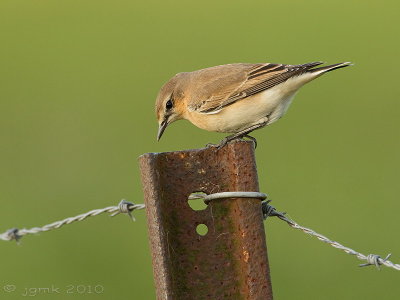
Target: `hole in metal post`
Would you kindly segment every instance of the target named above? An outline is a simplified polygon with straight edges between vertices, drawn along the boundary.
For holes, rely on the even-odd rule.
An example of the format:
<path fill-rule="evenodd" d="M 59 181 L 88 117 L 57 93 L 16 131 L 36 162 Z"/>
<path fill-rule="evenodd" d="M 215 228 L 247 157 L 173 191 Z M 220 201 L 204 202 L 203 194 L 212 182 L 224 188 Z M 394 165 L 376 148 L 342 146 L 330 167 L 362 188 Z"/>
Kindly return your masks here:
<path fill-rule="evenodd" d="M 204 236 L 208 233 L 208 227 L 204 224 L 199 224 L 198 226 L 197 224 L 196 231 L 199 235 Z"/>
<path fill-rule="evenodd" d="M 194 192 L 190 194 L 188 198 L 188 203 L 191 208 L 196 211 L 201 210 L 203 210 L 207 208 L 207 204 L 204 203 L 204 196 L 208 195 L 202 192 Z"/>

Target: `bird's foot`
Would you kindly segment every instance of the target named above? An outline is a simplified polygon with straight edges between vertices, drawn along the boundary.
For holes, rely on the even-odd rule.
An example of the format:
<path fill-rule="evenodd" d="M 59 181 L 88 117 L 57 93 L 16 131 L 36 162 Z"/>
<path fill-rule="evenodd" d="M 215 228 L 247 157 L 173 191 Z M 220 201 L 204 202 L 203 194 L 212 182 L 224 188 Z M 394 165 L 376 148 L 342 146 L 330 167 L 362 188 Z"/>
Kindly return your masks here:
<path fill-rule="evenodd" d="M 207 143 L 205 147 L 208 148 L 215 147 L 219 150 L 220 149 L 226 145 L 230 142 L 234 140 L 235 139 L 230 138 L 232 136 L 229 136 L 221 140 L 221 142 L 217 144 L 209 143 Z M 234 138 L 236 139 L 238 138 Z"/>
<path fill-rule="evenodd" d="M 256 138 L 253 137 L 247 134 L 246 134 L 242 136 L 245 137 L 254 142 L 254 148 L 257 148 L 257 144 L 258 146 Z"/>
<path fill-rule="evenodd" d="M 205 148 L 216 147 L 220 144 L 207 143 L 205 146 Z"/>
<path fill-rule="evenodd" d="M 229 139 L 229 136 L 227 137 L 223 139 L 222 139 L 220 143 L 216 145 L 217 149 L 220 149 L 227 145 L 231 140 L 232 142 L 232 139 Z"/>
<path fill-rule="evenodd" d="M 220 149 L 227 145 L 229 143 L 235 140 L 244 140 L 242 139 L 247 138 L 250 140 L 254 142 L 255 149 L 257 146 L 257 139 L 247 134 L 239 134 L 241 135 L 234 134 L 236 135 L 232 135 L 228 136 L 221 140 L 222 141 L 218 144 L 214 144 L 210 143 L 206 144 L 206 148 L 215 147 L 217 147 L 217 149 Z"/>
<path fill-rule="evenodd" d="M 234 141 L 237 140 L 242 140 L 245 138 L 247 138 L 254 142 L 255 148 L 257 147 L 257 141 L 254 137 L 250 136 L 247 134 L 241 134 L 239 135 L 233 135 L 225 137 L 217 146 L 218 149 L 220 149 L 229 143 Z"/>

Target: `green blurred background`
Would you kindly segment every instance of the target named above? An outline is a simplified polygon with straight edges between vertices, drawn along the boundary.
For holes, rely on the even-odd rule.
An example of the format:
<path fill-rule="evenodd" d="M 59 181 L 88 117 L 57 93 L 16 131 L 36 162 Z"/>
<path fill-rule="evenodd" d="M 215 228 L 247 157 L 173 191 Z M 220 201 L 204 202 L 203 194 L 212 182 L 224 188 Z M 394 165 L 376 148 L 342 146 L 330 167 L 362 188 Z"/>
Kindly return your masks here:
<path fill-rule="evenodd" d="M 297 64 L 320 60 L 330 63 L 353 61 L 355 66 L 330 73 L 302 88 L 284 119 L 254 134 L 260 144 L 256 151 L 261 190 L 268 193 L 277 209 L 289 212 L 295 220 L 365 254 L 393 252 L 392 261 L 400 261 L 398 181 L 400 144 L 398 136 L 400 111 L 398 75 L 399 31 L 399 1 L 184 1 L 62 0 L 54 1 L 0 0 L 0 233 L 12 227 L 33 227 L 93 209 L 117 204 L 122 197 L 137 203 L 143 202 L 137 158 L 143 153 L 198 148 L 209 142 L 218 142 L 224 135 L 202 131 L 187 122 L 179 122 L 169 127 L 161 141 L 156 143 L 157 124 L 153 106 L 159 87 L 174 74 L 231 62 L 272 62 Z M 24 288 L 58 286 L 62 293 L 35 297 L 58 299 L 155 299 L 144 211 L 138 211 L 136 224 L 123 215 L 112 219 L 104 215 L 52 232 L 23 238 L 20 245 L 0 241 L 0 299 L 23 299 Z M 389 269 L 358 268 L 358 260 L 289 227 L 276 219 L 266 221 L 266 228 L 273 287 L 276 299 L 397 299 L 400 291 L 397 271 Z M 66 287 L 102 285 L 103 293 L 66 294 Z M 15 285 L 17 291 L 8 293 L 3 290 L 3 285 Z"/>

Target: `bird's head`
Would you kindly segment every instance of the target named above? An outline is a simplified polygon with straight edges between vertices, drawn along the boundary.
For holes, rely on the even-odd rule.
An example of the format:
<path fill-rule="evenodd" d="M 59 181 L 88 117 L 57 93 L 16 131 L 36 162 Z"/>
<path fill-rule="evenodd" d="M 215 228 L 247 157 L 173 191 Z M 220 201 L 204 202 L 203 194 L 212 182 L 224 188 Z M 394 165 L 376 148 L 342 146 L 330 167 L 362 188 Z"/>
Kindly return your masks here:
<path fill-rule="evenodd" d="M 155 106 L 156 114 L 158 120 L 159 126 L 157 137 L 157 140 L 159 140 L 163 134 L 165 130 L 168 125 L 175 121 L 183 118 L 184 112 L 184 95 L 182 87 L 183 79 L 182 81 L 183 73 L 179 73 L 167 82 L 161 89 L 157 97 Z"/>

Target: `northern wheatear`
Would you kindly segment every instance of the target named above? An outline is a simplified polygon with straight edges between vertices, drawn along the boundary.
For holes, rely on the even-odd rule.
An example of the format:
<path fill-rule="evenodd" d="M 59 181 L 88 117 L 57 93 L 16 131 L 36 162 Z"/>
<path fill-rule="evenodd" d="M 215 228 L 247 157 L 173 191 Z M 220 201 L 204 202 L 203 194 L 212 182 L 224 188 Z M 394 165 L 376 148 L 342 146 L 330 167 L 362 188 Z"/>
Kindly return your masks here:
<path fill-rule="evenodd" d="M 250 64 L 242 63 L 222 65 L 191 72 L 178 73 L 161 88 L 156 101 L 156 112 L 159 124 L 157 139 L 159 140 L 167 126 L 177 120 L 186 119 L 198 127 L 210 131 L 233 133 L 221 142 L 220 147 L 234 139 L 244 137 L 254 138 L 247 135 L 252 131 L 270 124 L 281 118 L 286 112 L 299 88 L 308 82 L 329 71 L 352 65 L 348 62 L 340 63 L 321 67 L 317 67 L 323 62 L 313 62 L 300 65 L 289 65 L 268 63 Z"/>

